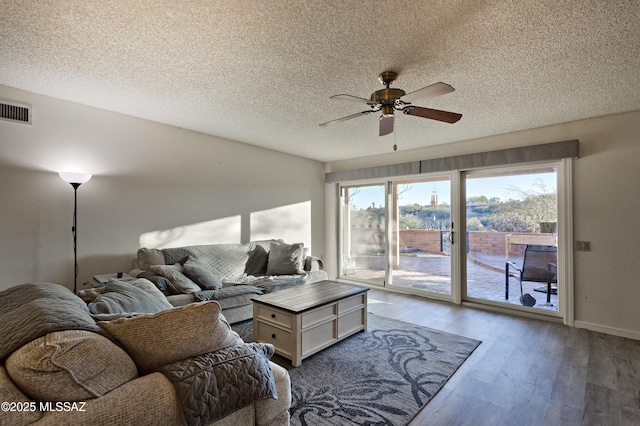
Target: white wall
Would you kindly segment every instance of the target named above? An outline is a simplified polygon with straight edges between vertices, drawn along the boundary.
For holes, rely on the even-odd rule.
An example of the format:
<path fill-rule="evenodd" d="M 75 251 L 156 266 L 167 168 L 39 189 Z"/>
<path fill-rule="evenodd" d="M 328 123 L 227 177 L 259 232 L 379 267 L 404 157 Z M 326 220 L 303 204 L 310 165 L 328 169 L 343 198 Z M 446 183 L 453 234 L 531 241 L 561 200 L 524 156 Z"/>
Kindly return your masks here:
<path fill-rule="evenodd" d="M 214 242 L 242 242 L 260 238 L 283 238 L 289 242 L 304 242 L 316 256 L 324 256 L 324 167 L 323 163 L 60 100 L 0 85 L 0 99 L 33 105 L 33 126 L 0 121 L 0 290 L 25 282 L 36 281 L 56 282 L 73 288 L 73 253 L 72 238 L 73 188 L 58 177 L 57 171 L 79 171 L 93 173 L 93 178 L 78 189 L 78 236 L 79 284 L 95 274 L 129 270 L 141 241 L 159 246 L 165 246 Z"/>
<path fill-rule="evenodd" d="M 532 130 L 411 151 L 390 151 L 388 155 L 362 158 L 355 160 L 335 162 L 326 165 L 326 171 L 339 171 L 499 149 L 573 139 L 580 140 L 580 159 L 573 161 L 574 229 L 574 240 L 591 241 L 591 252 L 574 252 L 575 326 L 640 339 L 640 284 L 638 276 L 638 264 L 640 260 L 640 228 L 637 223 L 640 212 L 640 112 L 624 114 L 574 122 Z M 326 185 L 327 258 L 335 258 L 335 240 L 336 230 L 334 194 L 333 185 Z M 331 276 L 335 276 L 335 262 L 327 262 Z"/>

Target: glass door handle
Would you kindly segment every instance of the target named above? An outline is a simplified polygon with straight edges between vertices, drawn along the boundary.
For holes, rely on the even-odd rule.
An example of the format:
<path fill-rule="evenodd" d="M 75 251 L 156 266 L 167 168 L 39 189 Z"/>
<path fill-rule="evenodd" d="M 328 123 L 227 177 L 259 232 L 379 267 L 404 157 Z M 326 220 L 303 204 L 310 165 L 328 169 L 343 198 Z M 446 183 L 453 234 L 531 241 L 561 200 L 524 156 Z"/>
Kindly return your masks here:
<path fill-rule="evenodd" d="M 455 232 L 451 231 L 448 238 L 450 243 L 453 244 L 454 244 L 454 233 Z"/>

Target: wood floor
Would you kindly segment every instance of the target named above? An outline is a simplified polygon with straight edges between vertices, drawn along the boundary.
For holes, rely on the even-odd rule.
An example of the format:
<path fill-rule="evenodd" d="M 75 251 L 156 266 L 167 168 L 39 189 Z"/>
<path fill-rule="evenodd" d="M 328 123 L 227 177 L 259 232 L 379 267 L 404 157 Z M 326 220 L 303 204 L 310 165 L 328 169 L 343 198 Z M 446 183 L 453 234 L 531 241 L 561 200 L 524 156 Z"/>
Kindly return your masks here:
<path fill-rule="evenodd" d="M 369 312 L 481 340 L 483 342 L 440 391 L 409 425 L 640 425 L 640 341 L 572 328 L 556 323 L 513 316 L 431 300 L 419 297 L 373 289 L 369 293 Z"/>

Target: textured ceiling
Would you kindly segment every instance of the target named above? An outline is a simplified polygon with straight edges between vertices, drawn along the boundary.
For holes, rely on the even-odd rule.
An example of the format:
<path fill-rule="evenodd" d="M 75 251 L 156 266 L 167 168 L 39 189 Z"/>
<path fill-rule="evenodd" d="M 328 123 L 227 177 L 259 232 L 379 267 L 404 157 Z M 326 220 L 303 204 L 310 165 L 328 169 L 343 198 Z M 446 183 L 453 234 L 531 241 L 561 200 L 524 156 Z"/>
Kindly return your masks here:
<path fill-rule="evenodd" d="M 536 1 L 424 0 L 383 2 L 363 1 L 226 0 L 179 1 L 171 0 L 68 0 L 0 1 L 0 84 L 22 89 L 322 161 L 338 160 L 391 152 L 394 143 L 406 150 L 640 109 L 640 3 L 636 0 L 540 0 Z M 439 81 L 450 83 L 456 92 L 421 102 L 421 106 L 463 113 L 462 119 L 454 125 L 398 114 L 395 133 L 379 138 L 377 113 L 322 129 L 318 124 L 363 110 L 361 105 L 328 99 L 331 95 L 345 93 L 366 98 L 381 86 L 376 76 L 386 69 L 400 73 L 393 86 L 410 92 Z"/>

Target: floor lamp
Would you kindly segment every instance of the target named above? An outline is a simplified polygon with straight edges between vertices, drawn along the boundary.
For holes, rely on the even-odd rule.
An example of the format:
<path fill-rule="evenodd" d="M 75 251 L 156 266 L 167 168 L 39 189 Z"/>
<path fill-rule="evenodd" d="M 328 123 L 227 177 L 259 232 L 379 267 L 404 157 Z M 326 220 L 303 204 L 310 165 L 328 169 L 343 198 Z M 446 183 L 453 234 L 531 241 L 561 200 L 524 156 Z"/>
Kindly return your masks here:
<path fill-rule="evenodd" d="M 89 181 L 93 175 L 90 174 L 82 173 L 60 172 L 59 175 L 64 181 L 70 183 L 74 189 L 74 207 L 72 231 L 73 237 L 74 263 L 74 294 L 77 294 L 77 279 L 78 273 L 77 250 L 77 190 L 80 185 Z"/>

